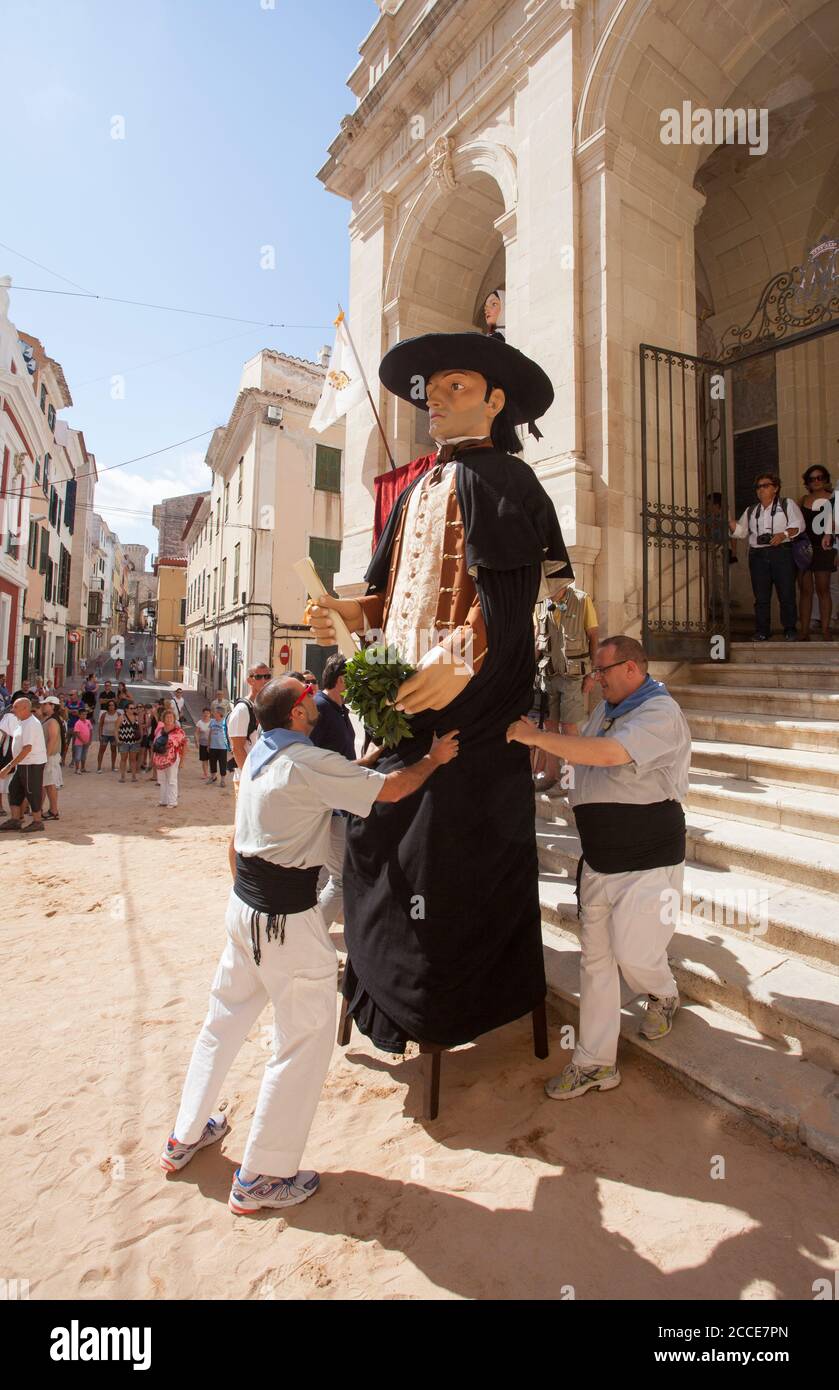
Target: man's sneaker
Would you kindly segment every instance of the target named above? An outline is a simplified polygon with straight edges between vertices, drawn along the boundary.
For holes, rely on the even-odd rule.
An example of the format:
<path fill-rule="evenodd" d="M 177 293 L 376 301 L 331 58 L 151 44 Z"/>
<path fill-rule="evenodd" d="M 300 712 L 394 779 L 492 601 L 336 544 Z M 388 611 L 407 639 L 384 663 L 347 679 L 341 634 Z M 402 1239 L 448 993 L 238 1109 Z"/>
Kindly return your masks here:
<path fill-rule="evenodd" d="M 7 832 L 21 831 L 22 827 L 22 821 L 10 818 L 0 825 L 0 831 Z"/>
<path fill-rule="evenodd" d="M 551 1078 L 545 1085 L 545 1091 L 549 1098 L 560 1100 L 580 1096 L 590 1089 L 610 1090 L 618 1086 L 621 1080 L 620 1074 L 616 1067 L 606 1067 L 583 1069 L 571 1061 L 559 1076 Z"/>
<path fill-rule="evenodd" d="M 160 1157 L 160 1167 L 165 1172 L 178 1171 L 186 1166 L 198 1151 L 221 1140 L 228 1131 L 229 1125 L 226 1116 L 222 1115 L 217 1117 L 211 1117 L 198 1141 L 189 1145 L 178 1142 L 174 1135 L 170 1135 Z"/>
<path fill-rule="evenodd" d="M 320 1175 L 313 1170 L 300 1170 L 293 1177 L 277 1178 L 260 1175 L 251 1182 L 242 1181 L 238 1168 L 235 1173 L 228 1203 L 230 1210 L 236 1214 L 252 1214 L 262 1208 L 283 1208 L 301 1203 L 313 1195 L 319 1187 Z"/>
<path fill-rule="evenodd" d="M 680 1000 L 678 994 L 668 998 L 659 998 L 649 994 L 645 1016 L 640 1027 L 640 1034 L 648 1040 L 657 1040 L 666 1036 L 671 1030 L 674 1017 L 680 1005 Z"/>

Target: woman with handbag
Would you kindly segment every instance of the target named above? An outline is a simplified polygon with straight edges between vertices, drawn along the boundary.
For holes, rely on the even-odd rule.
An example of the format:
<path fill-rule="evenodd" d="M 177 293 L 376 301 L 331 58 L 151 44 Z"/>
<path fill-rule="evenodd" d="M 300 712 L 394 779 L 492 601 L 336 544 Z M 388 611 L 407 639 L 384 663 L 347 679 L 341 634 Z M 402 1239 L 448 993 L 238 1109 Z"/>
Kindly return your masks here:
<path fill-rule="evenodd" d="M 732 537 L 749 539 L 749 568 L 755 603 L 755 641 L 769 641 L 771 630 L 771 601 L 773 587 L 777 593 L 785 641 L 797 641 L 797 615 L 795 585 L 796 566 L 792 551 L 792 542 L 805 532 L 804 517 L 794 500 L 781 497 L 781 480 L 777 474 L 764 472 L 755 478 L 756 504 L 745 509 L 737 523 L 729 517 L 729 529 Z"/>
<path fill-rule="evenodd" d="M 810 564 L 799 571 L 801 641 L 809 641 L 814 587 L 818 599 L 821 640 L 831 641 L 830 627 L 832 604 L 830 591 L 831 575 L 835 566 L 834 534 L 835 530 L 833 485 L 828 470 L 820 465 L 811 465 L 802 476 L 807 491 L 800 504 L 806 527 L 806 536 L 810 543 Z"/>
<path fill-rule="evenodd" d="M 167 807 L 178 807 L 178 774 L 187 752 L 187 740 L 184 731 L 176 721 L 175 714 L 170 710 L 165 710 L 162 720 L 157 726 L 152 747 L 152 762 L 157 774 L 157 779 L 160 789 L 160 805 Z"/>

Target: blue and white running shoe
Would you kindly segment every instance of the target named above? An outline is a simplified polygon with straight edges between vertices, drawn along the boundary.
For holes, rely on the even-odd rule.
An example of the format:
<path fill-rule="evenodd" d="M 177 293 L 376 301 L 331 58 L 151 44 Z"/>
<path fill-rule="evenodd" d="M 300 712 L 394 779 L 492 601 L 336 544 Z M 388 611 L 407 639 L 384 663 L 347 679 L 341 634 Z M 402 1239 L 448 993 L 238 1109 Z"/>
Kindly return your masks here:
<path fill-rule="evenodd" d="M 181 1143 L 171 1134 L 160 1156 L 160 1167 L 165 1172 L 178 1171 L 186 1166 L 198 1151 L 221 1140 L 228 1133 L 229 1125 L 226 1116 L 220 1115 L 209 1119 L 199 1140 L 189 1145 Z"/>
<path fill-rule="evenodd" d="M 282 1208 L 302 1203 L 317 1192 L 320 1181 L 320 1174 L 311 1170 L 300 1170 L 293 1177 L 277 1178 L 261 1175 L 250 1182 L 242 1181 L 238 1168 L 234 1175 L 228 1206 L 236 1214 L 252 1214 L 262 1208 Z"/>

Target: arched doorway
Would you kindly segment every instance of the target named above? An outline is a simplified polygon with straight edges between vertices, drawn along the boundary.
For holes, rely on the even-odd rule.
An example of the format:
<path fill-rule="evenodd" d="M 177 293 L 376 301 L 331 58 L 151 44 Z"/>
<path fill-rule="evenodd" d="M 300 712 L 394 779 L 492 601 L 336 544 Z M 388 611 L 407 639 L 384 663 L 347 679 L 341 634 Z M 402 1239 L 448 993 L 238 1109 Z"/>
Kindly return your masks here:
<path fill-rule="evenodd" d="M 727 443 L 731 470 L 734 412 L 710 397 L 715 348 L 729 325 L 747 322 L 767 280 L 805 260 L 818 237 L 837 226 L 839 164 L 837 82 L 839 43 L 831 0 L 765 1 L 758 16 L 734 0 L 720 0 L 711 25 L 689 0 L 676 0 L 665 12 L 653 4 L 618 5 L 598 44 L 584 84 L 576 125 L 583 231 L 583 349 L 587 460 L 593 469 L 602 537 L 597 589 L 612 625 L 659 634 L 659 655 L 687 655 L 669 643 L 669 634 L 699 621 L 695 634 L 701 643 L 708 637 L 704 616 L 686 612 L 686 597 L 697 598 L 696 545 L 715 545 L 715 523 L 707 514 L 710 474 L 701 475 L 700 462 L 711 440 L 714 467 Z M 766 111 L 768 144 L 753 155 L 738 137 L 714 147 L 692 132 L 677 144 L 662 140 L 664 110 L 689 111 Z M 803 403 L 822 373 L 832 371 L 835 336 L 806 359 L 788 354 L 773 367 L 780 400 L 804 371 Z M 753 365 L 751 398 L 741 372 L 740 404 L 760 413 L 766 405 L 770 367 Z M 653 345 L 647 368 L 661 378 L 644 394 L 638 380 L 638 344 Z M 650 557 L 663 582 L 653 597 L 647 584 Z M 832 426 L 827 417 L 813 430 L 824 439 Z M 738 484 L 728 471 L 733 504 Z"/>
<path fill-rule="evenodd" d="M 386 346 L 406 338 L 429 332 L 478 331 L 481 322 L 480 313 L 486 294 L 493 287 L 506 285 L 507 270 L 505 239 L 498 225 L 507 213 L 502 187 L 493 175 L 471 164 L 468 147 L 460 152 L 450 174 L 452 185 L 428 185 L 416 199 L 403 224 L 386 274 L 385 291 Z M 388 398 L 386 430 L 396 443 L 397 463 L 403 463 L 432 447 L 423 412 L 393 398 Z"/>

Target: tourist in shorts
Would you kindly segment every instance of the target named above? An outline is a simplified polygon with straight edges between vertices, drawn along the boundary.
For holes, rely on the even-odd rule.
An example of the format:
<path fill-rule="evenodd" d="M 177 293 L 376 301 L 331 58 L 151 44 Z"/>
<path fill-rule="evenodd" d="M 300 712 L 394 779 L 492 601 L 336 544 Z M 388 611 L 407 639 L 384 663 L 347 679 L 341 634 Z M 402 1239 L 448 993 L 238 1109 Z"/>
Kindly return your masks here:
<path fill-rule="evenodd" d="M 117 732 L 120 760 L 120 783 L 126 782 L 126 768 L 130 767 L 132 782 L 136 783 L 141 747 L 141 726 L 137 706 L 130 704 L 121 714 Z"/>
<path fill-rule="evenodd" d="M 102 764 L 106 749 L 110 747 L 111 759 L 111 770 L 115 771 L 117 748 L 117 730 L 122 714 L 117 710 L 115 698 L 112 696 L 103 707 L 98 720 L 99 748 L 97 763 L 97 771 L 102 772 Z"/>
<path fill-rule="evenodd" d="M 72 736 L 73 760 L 74 772 L 79 775 L 86 772 L 86 760 L 93 733 L 92 724 L 86 712 L 79 715 L 74 724 Z"/>
<path fill-rule="evenodd" d="M 39 710 L 45 743 L 46 759 L 42 784 L 44 796 L 48 803 L 48 808 L 43 817 L 47 820 L 59 820 L 58 794 L 63 786 L 61 763 L 63 743 L 63 733 L 60 720 L 58 716 L 59 700 L 55 695 L 45 697 Z"/>

